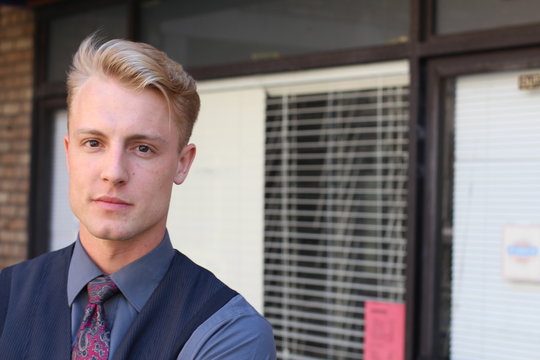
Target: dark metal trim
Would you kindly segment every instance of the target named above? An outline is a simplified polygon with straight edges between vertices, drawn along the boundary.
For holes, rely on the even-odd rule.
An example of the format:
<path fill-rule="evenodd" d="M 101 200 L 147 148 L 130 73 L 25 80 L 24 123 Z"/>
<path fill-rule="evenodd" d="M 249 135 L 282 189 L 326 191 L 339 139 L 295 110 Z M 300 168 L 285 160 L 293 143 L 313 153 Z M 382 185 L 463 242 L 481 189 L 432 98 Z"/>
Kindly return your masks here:
<path fill-rule="evenodd" d="M 429 65 L 434 71 L 433 75 L 439 78 L 451 77 L 460 75 L 509 70 L 517 70 L 540 66 L 540 48 L 536 47 L 531 48 L 517 49 L 505 51 L 498 51 L 488 52 L 457 57 L 453 57 L 438 59 L 433 59 Z"/>
<path fill-rule="evenodd" d="M 49 182 L 50 176 L 43 176 L 42 174 L 47 172 L 48 157 L 44 157 L 43 147 L 46 142 L 40 139 L 50 132 L 43 128 L 42 113 L 41 108 L 36 100 L 37 96 L 35 90 L 40 82 L 44 66 L 46 66 L 43 54 L 46 44 L 43 37 L 46 32 L 44 24 L 36 14 L 35 19 L 34 46 L 35 52 L 33 68 L 34 74 L 34 79 L 33 83 L 34 91 L 34 96 L 32 114 L 31 145 L 30 182 L 30 188 L 28 200 L 28 217 L 27 228 L 28 238 L 27 257 L 32 258 L 43 252 L 47 240 L 43 241 L 42 236 L 49 233 L 49 219 L 43 219 L 49 212 L 48 207 L 50 203 L 49 192 L 43 189 L 50 188 Z"/>
<path fill-rule="evenodd" d="M 56 82 L 54 83 L 43 83 L 35 85 L 34 95 L 36 99 L 44 99 L 54 97 L 66 97 L 67 93 L 66 84 L 63 82 Z"/>
<path fill-rule="evenodd" d="M 424 42 L 431 40 L 435 32 L 436 26 L 436 14 L 437 0 L 423 0 L 423 10 L 421 13 L 424 24 L 422 36 L 421 40 Z"/>
<path fill-rule="evenodd" d="M 127 7 L 128 7 L 127 22 L 127 26 L 128 28 L 126 32 L 128 39 L 133 40 L 137 40 L 139 37 L 139 28 L 138 24 L 140 23 L 140 7 L 137 0 L 128 0 Z"/>
<path fill-rule="evenodd" d="M 540 24 L 536 25 L 530 25 L 507 27 L 491 30 L 449 35 L 435 35 L 431 36 L 429 42 L 425 43 L 419 45 L 419 52 L 422 57 L 429 57 L 447 55 L 455 55 L 468 54 L 481 51 L 492 51 L 502 49 L 535 46 L 540 45 Z"/>
<path fill-rule="evenodd" d="M 48 245 L 50 234 L 50 212 L 51 190 L 52 181 L 51 174 L 50 160 L 52 156 L 52 147 L 53 123 L 51 120 L 55 110 L 65 108 L 65 99 L 56 99 L 38 101 L 34 107 L 34 112 L 32 128 L 32 142 L 31 183 L 29 215 L 28 230 L 29 236 L 28 257 L 32 258 L 48 251 Z"/>
<path fill-rule="evenodd" d="M 440 102 L 440 82 L 435 73 L 433 67 L 428 65 L 427 70 L 427 93 L 425 98 L 427 102 L 427 107 L 424 111 L 426 124 L 424 156 L 425 164 L 425 178 L 423 192 L 423 212 L 420 216 L 423 220 L 420 230 L 423 243 L 421 251 L 422 264 L 421 283 L 422 290 L 419 299 L 419 304 L 422 310 L 420 315 L 419 334 L 419 356 L 427 358 L 437 358 L 439 341 L 438 337 L 438 286 L 440 282 L 439 271 L 437 231 L 439 222 L 439 193 L 438 189 L 439 177 L 438 159 L 440 158 L 439 149 L 441 129 L 439 128 L 438 113 Z"/>
<path fill-rule="evenodd" d="M 410 50 L 408 44 L 401 44 L 374 46 L 365 48 L 342 50 L 320 53 L 290 56 L 277 60 L 264 60 L 253 62 L 244 62 L 219 66 L 197 67 L 187 68 L 187 71 L 198 80 L 212 79 L 219 78 L 277 72 L 302 70 L 335 66 L 394 60 L 399 59 L 408 58 Z"/>
<path fill-rule="evenodd" d="M 419 300 L 422 296 L 421 275 L 424 270 L 422 259 L 422 225 L 425 166 L 425 87 L 426 77 L 424 61 L 419 55 L 418 46 L 429 37 L 431 27 L 429 17 L 433 0 L 410 0 L 411 7 L 410 41 L 407 45 L 409 55 L 410 73 L 410 107 L 409 130 L 409 155 L 407 209 L 407 249 L 406 272 L 406 293 L 405 297 L 406 309 L 405 356 L 406 360 L 414 360 L 418 357 L 420 342 L 420 318 L 422 311 Z"/>
<path fill-rule="evenodd" d="M 417 300 L 420 295 L 420 280 L 419 276 L 422 272 L 420 252 L 422 246 L 420 235 L 421 224 L 422 204 L 424 173 L 423 169 L 424 165 L 423 152 L 425 138 L 424 134 L 423 105 L 424 90 L 423 85 L 425 76 L 422 65 L 418 60 L 410 63 L 410 107 L 409 130 L 409 157 L 407 203 L 407 250 L 406 273 L 406 294 L 405 298 L 406 308 L 406 320 L 405 349 L 406 359 L 414 360 L 418 351 L 419 340 L 417 335 L 418 321 L 421 310 Z"/>
<path fill-rule="evenodd" d="M 34 10 L 39 16 L 42 21 L 50 21 L 51 19 L 68 15 L 87 11 L 117 4 L 125 3 L 132 0 L 95 0 L 91 1 L 81 0 L 59 0 L 55 1 L 47 2 L 44 4 L 35 5 Z"/>

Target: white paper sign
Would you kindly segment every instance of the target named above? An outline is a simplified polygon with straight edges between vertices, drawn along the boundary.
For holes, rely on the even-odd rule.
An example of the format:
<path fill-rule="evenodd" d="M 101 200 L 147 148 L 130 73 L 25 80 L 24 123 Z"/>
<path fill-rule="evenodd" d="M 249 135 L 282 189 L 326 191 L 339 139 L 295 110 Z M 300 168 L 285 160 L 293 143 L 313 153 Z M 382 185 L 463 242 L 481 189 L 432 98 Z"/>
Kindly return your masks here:
<path fill-rule="evenodd" d="M 540 226 L 530 225 L 523 226 L 517 225 L 509 225 L 504 227 L 503 232 L 503 277 L 510 280 L 525 281 L 540 282 Z"/>

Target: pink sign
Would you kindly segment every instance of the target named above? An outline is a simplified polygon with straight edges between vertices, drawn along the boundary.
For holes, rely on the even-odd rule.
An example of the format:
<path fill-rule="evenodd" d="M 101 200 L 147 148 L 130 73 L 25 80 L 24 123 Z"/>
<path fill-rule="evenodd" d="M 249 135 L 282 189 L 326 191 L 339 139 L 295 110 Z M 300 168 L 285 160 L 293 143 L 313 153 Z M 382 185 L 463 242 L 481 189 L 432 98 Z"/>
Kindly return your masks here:
<path fill-rule="evenodd" d="M 403 360 L 405 347 L 405 305 L 401 304 L 369 301 L 366 300 L 364 310 L 364 322 L 365 326 L 364 343 L 364 360 Z"/>

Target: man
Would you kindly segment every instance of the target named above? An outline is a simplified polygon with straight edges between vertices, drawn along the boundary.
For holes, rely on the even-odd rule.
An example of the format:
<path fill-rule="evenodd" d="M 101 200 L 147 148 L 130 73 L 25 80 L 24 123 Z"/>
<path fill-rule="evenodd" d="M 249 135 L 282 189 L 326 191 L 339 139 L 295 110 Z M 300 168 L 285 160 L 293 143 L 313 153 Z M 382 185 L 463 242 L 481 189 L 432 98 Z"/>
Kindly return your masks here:
<path fill-rule="evenodd" d="M 72 246 L 5 269 L 0 274 L 0 358 L 8 359 L 275 359 L 275 348 L 270 326 L 245 300 L 206 271 L 173 249 L 166 230 L 166 221 L 173 183 L 181 184 L 187 176 L 196 152 L 196 147 L 188 142 L 199 108 L 199 99 L 193 79 L 163 53 L 146 44 L 115 40 L 99 44 L 91 37 L 82 42 L 68 76 L 68 133 L 64 141 L 70 180 L 69 194 L 72 210 L 80 221 L 79 237 Z"/>

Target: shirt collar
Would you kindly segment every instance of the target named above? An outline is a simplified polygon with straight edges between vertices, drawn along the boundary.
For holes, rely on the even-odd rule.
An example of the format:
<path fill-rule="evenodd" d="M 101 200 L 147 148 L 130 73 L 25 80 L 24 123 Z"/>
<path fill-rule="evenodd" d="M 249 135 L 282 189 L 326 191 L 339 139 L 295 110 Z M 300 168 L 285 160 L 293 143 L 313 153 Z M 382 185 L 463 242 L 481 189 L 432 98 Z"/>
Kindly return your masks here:
<path fill-rule="evenodd" d="M 68 272 L 68 281 L 67 285 L 68 301 L 69 305 L 71 306 L 76 297 L 79 293 L 86 285 L 90 281 L 96 277 L 103 274 L 101 270 L 97 267 L 89 257 L 80 242 L 79 236 L 77 239 L 72 255 Z"/>
<path fill-rule="evenodd" d="M 157 247 L 147 254 L 122 268 L 111 275 L 111 277 L 127 300 L 139 313 L 167 271 L 169 267 L 175 252 L 173 248 L 167 230 L 163 239 Z M 68 279 L 67 290 L 70 307 L 79 293 L 86 285 L 90 281 L 103 273 L 93 262 L 87 254 L 82 245 L 78 237 L 73 252 L 68 273 Z"/>

